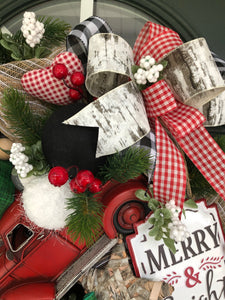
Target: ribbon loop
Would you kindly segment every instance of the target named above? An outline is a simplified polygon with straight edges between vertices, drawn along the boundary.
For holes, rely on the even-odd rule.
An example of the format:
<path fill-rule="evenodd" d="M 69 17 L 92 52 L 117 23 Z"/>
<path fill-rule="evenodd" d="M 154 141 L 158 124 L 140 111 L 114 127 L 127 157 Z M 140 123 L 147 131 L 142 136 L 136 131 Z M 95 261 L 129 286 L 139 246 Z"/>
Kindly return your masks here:
<path fill-rule="evenodd" d="M 161 60 L 164 56 L 173 50 L 180 45 L 182 45 L 182 41 L 177 33 L 172 30 L 161 25 L 150 22 L 147 22 L 144 26 L 139 34 L 134 46 L 134 60 L 137 65 L 143 56 L 150 55 L 157 61 Z"/>
<path fill-rule="evenodd" d="M 88 52 L 89 40 L 93 35 L 97 33 L 101 33 L 112 32 L 111 28 L 110 27 L 106 22 L 106 21 L 101 18 L 96 16 L 92 16 L 79 24 L 71 31 L 67 37 L 66 44 L 67 51 L 70 52 L 75 53 L 81 61 L 84 68 L 85 69 L 86 69 L 87 59 Z"/>
<path fill-rule="evenodd" d="M 174 110 L 167 114 L 163 116 L 163 120 L 174 137 L 183 137 L 189 134 L 193 131 L 200 127 L 204 122 L 205 121 L 205 117 L 196 109 L 192 107 L 183 104 L 179 102 L 177 102 L 177 106 Z"/>
<path fill-rule="evenodd" d="M 133 58 L 133 51 L 129 44 L 125 40 L 119 36 L 115 34 L 109 33 L 99 33 L 101 34 L 96 34 L 90 38 L 89 45 L 88 59 L 87 70 L 86 83 L 85 81 L 86 87 L 90 94 L 96 97 L 99 97 L 120 85 L 125 83 L 129 81 L 133 77 L 131 67 L 134 63 Z"/>
<path fill-rule="evenodd" d="M 183 157 L 179 151 L 169 137 L 164 129 L 156 118 L 155 127 L 156 133 L 156 137 L 157 157 L 155 170 L 153 180 L 153 185 L 154 197 L 158 200 L 165 203 L 171 200 L 175 200 L 176 205 L 182 208 L 185 196 L 186 186 L 186 171 L 184 162 Z"/>
<path fill-rule="evenodd" d="M 142 91 L 144 98 L 146 109 L 147 114 L 148 118 L 154 118 L 166 114 L 177 107 L 177 104 L 175 99 L 169 87 L 165 81 L 161 80 L 159 81 L 153 85 Z"/>
<path fill-rule="evenodd" d="M 157 154 L 157 158 L 153 184 L 154 192 L 158 199 L 164 202 L 173 199 L 182 207 L 185 195 L 186 179 L 186 171 L 184 165 L 184 161 L 181 154 L 164 131 L 158 119 L 159 116 L 166 127 L 172 134 L 176 141 L 193 162 L 199 170 L 221 197 L 225 200 L 225 187 L 224 183 L 225 173 L 225 154 L 211 137 L 202 125 L 206 118 L 195 108 L 206 103 L 223 91 L 225 87 L 223 80 L 208 49 L 204 39 L 199 39 L 183 44 L 178 35 L 171 30 L 159 25 L 147 22 L 141 31 L 134 45 L 135 62 L 137 65 L 142 56 L 149 55 L 153 56 L 156 61 L 166 57 L 168 64 L 165 70 L 165 79 L 169 86 L 163 85 L 162 81 L 143 91 L 148 117 L 154 118 L 155 123 Z M 176 106 L 174 97 L 184 103 L 177 102 Z M 195 107 L 188 106 L 184 104 L 188 104 Z"/>

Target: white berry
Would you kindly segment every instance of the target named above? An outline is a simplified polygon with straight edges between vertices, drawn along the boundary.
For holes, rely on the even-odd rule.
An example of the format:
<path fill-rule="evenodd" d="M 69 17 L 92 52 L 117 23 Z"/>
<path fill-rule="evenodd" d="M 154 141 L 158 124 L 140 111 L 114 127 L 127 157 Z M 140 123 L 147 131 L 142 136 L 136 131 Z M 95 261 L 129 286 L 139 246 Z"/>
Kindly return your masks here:
<path fill-rule="evenodd" d="M 32 48 L 34 48 L 36 44 L 39 44 L 41 39 L 42 39 L 44 32 L 44 24 L 39 21 L 36 20 L 36 16 L 34 12 L 25 12 L 24 14 L 24 18 L 23 18 L 21 30 L 25 39 L 26 39 L 27 44 Z"/>

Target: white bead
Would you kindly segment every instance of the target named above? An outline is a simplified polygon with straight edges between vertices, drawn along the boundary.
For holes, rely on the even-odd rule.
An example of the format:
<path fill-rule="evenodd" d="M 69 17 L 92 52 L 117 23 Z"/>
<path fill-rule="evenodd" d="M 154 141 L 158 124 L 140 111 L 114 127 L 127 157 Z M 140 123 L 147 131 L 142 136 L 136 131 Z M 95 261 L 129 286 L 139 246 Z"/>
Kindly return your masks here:
<path fill-rule="evenodd" d="M 168 228 L 171 229 L 173 227 L 173 223 L 172 222 L 168 224 Z"/>
<path fill-rule="evenodd" d="M 147 78 L 147 79 L 151 84 L 152 80 L 152 75 L 149 75 Z"/>
<path fill-rule="evenodd" d="M 35 32 L 35 25 L 34 24 L 30 24 L 29 27 L 30 30 Z"/>
<path fill-rule="evenodd" d="M 142 74 L 136 73 L 135 72 L 134 77 L 136 80 L 140 80 L 142 76 L 140 75 Z"/>
<path fill-rule="evenodd" d="M 170 200 L 170 204 L 173 205 L 175 205 L 175 200 Z"/>
<path fill-rule="evenodd" d="M 137 71 L 137 73 L 142 75 L 143 74 L 146 72 L 142 69 L 140 67 Z"/>
<path fill-rule="evenodd" d="M 145 62 L 144 64 L 144 68 L 147 69 L 151 68 L 150 67 L 150 66 L 149 62 Z"/>
<path fill-rule="evenodd" d="M 159 72 L 157 70 L 154 74 L 154 77 L 158 79 L 159 75 Z"/>
<path fill-rule="evenodd" d="M 151 82 L 154 82 L 152 83 L 157 82 L 157 78 L 153 77 L 151 80 Z"/>
<path fill-rule="evenodd" d="M 159 72 L 163 70 L 163 65 L 162 64 L 158 64 L 157 67 L 157 69 Z"/>
<path fill-rule="evenodd" d="M 152 56 L 149 60 L 149 62 L 152 66 L 153 65 L 155 64 L 155 60 Z"/>

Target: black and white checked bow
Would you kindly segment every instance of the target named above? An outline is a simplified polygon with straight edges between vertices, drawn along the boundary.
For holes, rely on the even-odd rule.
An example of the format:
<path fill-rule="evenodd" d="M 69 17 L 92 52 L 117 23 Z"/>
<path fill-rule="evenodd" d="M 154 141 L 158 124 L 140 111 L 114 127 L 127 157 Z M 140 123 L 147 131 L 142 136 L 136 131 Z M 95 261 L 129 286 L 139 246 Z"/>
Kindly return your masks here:
<path fill-rule="evenodd" d="M 221 74 L 221 75 L 225 81 L 225 61 L 217 56 L 214 52 L 211 52 L 211 53 L 218 68 Z"/>
<path fill-rule="evenodd" d="M 110 27 L 106 22 L 106 21 L 101 18 L 96 16 L 92 16 L 74 27 L 74 28 L 69 34 L 67 37 L 66 46 L 67 51 L 71 52 L 76 54 L 81 61 L 84 68 L 84 70 L 86 70 L 87 58 L 89 41 L 90 37 L 97 33 L 105 33 L 112 32 L 112 31 Z"/>

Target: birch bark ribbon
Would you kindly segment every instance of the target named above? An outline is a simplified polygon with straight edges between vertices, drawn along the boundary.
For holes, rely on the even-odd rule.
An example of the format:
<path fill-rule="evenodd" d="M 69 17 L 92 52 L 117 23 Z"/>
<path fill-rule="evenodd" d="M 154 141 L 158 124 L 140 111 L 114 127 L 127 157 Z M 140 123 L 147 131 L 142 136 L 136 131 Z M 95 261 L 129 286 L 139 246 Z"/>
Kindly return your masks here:
<path fill-rule="evenodd" d="M 109 33 L 100 33 L 95 35 L 90 38 L 86 81 L 86 86 L 90 94 L 99 98 L 88 105 L 76 114 L 63 122 L 65 124 L 81 126 L 99 127 L 99 135 L 96 153 L 96 157 L 108 155 L 121 151 L 134 144 L 150 132 L 150 128 L 142 96 L 134 83 L 129 79 L 132 78 L 131 66 L 134 64 L 133 59 L 133 51 L 127 42 L 117 35 Z"/>
<path fill-rule="evenodd" d="M 175 150 L 170 139 L 159 121 L 160 119 L 164 123 L 184 151 L 194 163 L 199 170 L 221 197 L 225 200 L 225 154 L 211 137 L 202 125 L 205 120 L 204 116 L 195 108 L 187 105 L 187 103 L 196 106 L 206 103 L 223 91 L 225 87 L 218 71 L 204 40 L 200 39 L 183 44 L 177 33 L 160 25 L 149 22 L 147 22 L 141 31 L 134 45 L 134 60 L 137 65 L 142 56 L 151 55 L 159 62 L 162 58 L 168 60 L 168 68 L 165 75 L 166 81 L 162 80 L 143 91 L 148 118 L 153 118 L 155 122 L 157 155 L 157 159 L 153 182 L 154 192 L 154 196 L 160 200 L 165 202 L 174 198 L 175 193 L 176 204 L 182 207 L 185 195 L 185 180 L 186 176 L 183 160 L 178 150 Z"/>

